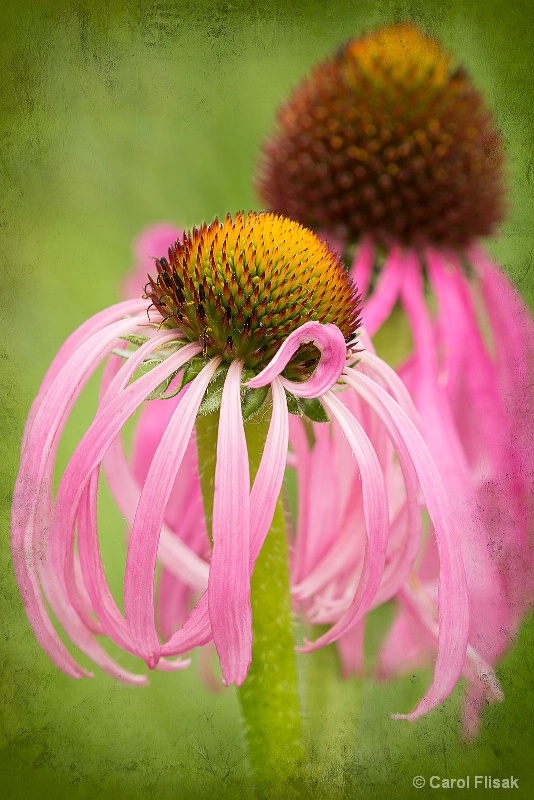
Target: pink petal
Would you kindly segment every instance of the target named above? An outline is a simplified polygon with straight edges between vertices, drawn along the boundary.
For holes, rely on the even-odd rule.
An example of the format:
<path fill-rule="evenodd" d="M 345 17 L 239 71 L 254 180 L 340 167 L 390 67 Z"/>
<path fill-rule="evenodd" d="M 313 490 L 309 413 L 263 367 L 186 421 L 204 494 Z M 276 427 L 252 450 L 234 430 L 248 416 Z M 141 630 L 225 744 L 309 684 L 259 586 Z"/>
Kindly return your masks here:
<path fill-rule="evenodd" d="M 209 566 L 198 554 L 199 550 L 191 549 L 190 543 L 182 540 L 181 532 L 188 523 L 188 517 L 200 513 L 201 518 L 195 520 L 196 527 L 200 528 L 200 536 L 207 542 L 204 515 L 198 482 L 198 474 L 196 454 L 196 443 L 192 441 L 184 457 L 183 477 L 175 483 L 169 504 L 173 508 L 167 510 L 168 524 L 176 527 L 172 531 L 165 523 L 162 529 L 158 557 L 177 579 L 186 583 L 194 589 L 202 590 L 207 586 Z M 103 460 L 104 472 L 115 501 L 131 528 L 141 492 L 141 486 L 145 479 L 156 448 L 183 392 L 176 399 L 148 401 L 144 406 L 134 439 L 134 459 L 137 475 L 133 474 L 127 461 L 120 435 L 113 441 Z M 101 386 L 102 397 L 109 389 L 110 383 L 117 371 L 119 359 L 110 359 L 106 364 Z M 183 512 L 185 497 L 194 500 L 184 519 Z M 175 491 L 180 486 L 180 495 Z"/>
<path fill-rule="evenodd" d="M 163 435 L 152 462 L 141 494 L 129 542 L 124 585 L 124 605 L 128 628 L 138 654 L 144 658 L 150 667 L 154 667 L 160 658 L 160 646 L 154 619 L 154 574 L 160 533 L 168 500 L 192 432 L 199 407 L 206 389 L 219 363 L 219 359 L 212 359 L 190 385 L 185 395 L 172 417 Z M 197 345 L 183 347 L 179 353 L 193 348 L 195 353 L 199 350 Z M 158 366 L 152 372 L 136 381 L 135 385 L 156 371 Z M 181 363 L 185 363 L 191 356 L 189 351 Z"/>
<path fill-rule="evenodd" d="M 421 422 L 419 414 L 415 407 L 413 400 L 405 384 L 395 371 L 384 361 L 375 354 L 366 349 L 360 353 L 360 364 L 364 371 L 372 377 L 379 380 L 417 426 L 421 427 Z"/>
<path fill-rule="evenodd" d="M 289 432 L 289 418 L 283 385 L 281 379 L 275 379 L 271 385 L 272 401 L 273 405 L 269 429 L 261 461 L 254 482 L 251 493 L 251 530 L 250 553 L 250 574 L 252 574 L 253 568 L 271 524 L 282 487 L 285 471 Z"/>
<path fill-rule="evenodd" d="M 84 650 L 85 644 L 79 640 L 80 633 L 68 615 L 69 606 L 64 600 L 67 589 L 63 582 L 64 566 L 72 555 L 74 523 L 82 493 L 92 473 L 99 465 L 103 456 L 128 419 L 147 395 L 152 391 L 171 373 L 199 351 L 199 345 L 193 344 L 185 347 L 125 388 L 106 403 L 101 405 L 92 424 L 73 454 L 66 468 L 58 489 L 54 522 L 50 538 L 50 555 L 52 570 L 56 583 L 46 588 L 54 612 L 72 640 Z M 102 625 L 112 638 L 115 632 L 112 620 L 101 618 Z M 118 376 L 132 369 L 133 356 L 124 366 Z"/>
<path fill-rule="evenodd" d="M 281 384 L 296 397 L 311 398 L 319 397 L 327 391 L 339 380 L 346 361 L 346 344 L 342 333 L 335 325 L 329 324 L 322 325 L 316 322 L 307 322 L 286 338 L 269 364 L 257 375 L 245 384 L 248 388 L 258 388 L 270 384 L 284 369 L 303 343 L 313 343 L 321 353 L 321 357 L 314 373 L 307 381 L 300 383 L 292 382 L 280 377 Z"/>
<path fill-rule="evenodd" d="M 355 254 L 350 270 L 351 275 L 359 291 L 364 298 L 367 294 L 375 261 L 375 246 L 371 238 L 363 236 L 360 241 Z"/>
<path fill-rule="evenodd" d="M 456 524 L 464 531 L 460 541 L 467 579 L 471 613 L 470 643 L 494 661 L 506 646 L 506 631 L 510 629 L 510 612 L 498 563 L 491 550 L 497 549 L 496 528 L 490 517 L 488 491 L 481 494 L 480 489 L 488 478 L 499 483 L 499 491 L 506 491 L 507 474 L 512 475 L 516 471 L 515 458 L 506 456 L 515 423 L 503 407 L 494 370 L 477 327 L 475 314 L 461 266 L 451 257 L 448 271 L 441 255 L 431 251 L 427 254 L 429 274 L 438 294 L 441 316 L 446 316 L 446 324 L 451 330 L 444 341 L 443 361 L 446 365 L 445 379 L 439 368 L 435 349 L 429 346 L 432 328 L 425 302 L 417 264 L 407 275 L 403 288 L 403 300 L 413 328 L 417 359 L 412 380 L 412 388 L 426 427 L 426 440 L 444 479 L 456 518 Z M 450 381 L 461 382 L 457 387 L 459 407 L 456 416 L 449 395 Z M 506 505 L 517 521 L 512 492 Z M 470 463 L 466 447 L 467 443 L 471 446 Z M 491 536 L 495 543 L 488 547 Z"/>
<path fill-rule="evenodd" d="M 344 378 L 375 410 L 389 430 L 394 430 L 396 435 L 403 441 L 411 457 L 436 534 L 441 566 L 439 584 L 439 635 L 438 652 L 433 681 L 425 696 L 410 714 L 396 716 L 412 720 L 426 713 L 445 699 L 452 690 L 462 670 L 467 646 L 469 622 L 468 600 L 466 580 L 457 533 L 457 526 L 437 468 L 416 428 L 392 398 L 378 385 L 362 373 L 347 368 Z"/>
<path fill-rule="evenodd" d="M 394 246 L 389 253 L 380 273 L 377 285 L 370 297 L 366 300 L 362 316 L 362 323 L 371 336 L 377 331 L 390 315 L 398 299 L 403 278 L 404 266 L 404 256 L 398 247 Z"/>
<path fill-rule="evenodd" d="M 109 324 L 110 318 L 114 319 L 123 312 L 125 307 L 131 310 L 136 306 L 130 302 L 101 313 L 87 322 L 63 347 L 61 358 L 57 356 L 48 372 L 31 412 L 26 426 L 19 473 L 15 487 L 12 509 L 12 553 L 16 577 L 30 622 L 38 641 L 58 667 L 74 678 L 89 674 L 78 666 L 59 638 L 52 624 L 42 597 L 39 582 L 39 567 L 45 556 L 51 518 L 51 486 L 58 441 L 69 413 L 83 387 L 118 336 L 134 331 L 140 322 L 136 319 L 123 320 Z"/>
<path fill-rule="evenodd" d="M 48 369 L 42 382 L 37 396 L 32 405 L 25 428 L 25 436 L 29 428 L 34 414 L 40 405 L 43 397 L 56 376 L 69 359 L 74 355 L 81 345 L 93 336 L 111 324 L 131 315 L 140 315 L 139 320 L 144 325 L 147 321 L 147 317 L 143 316 L 147 306 L 147 300 L 135 299 L 121 302 L 103 310 L 92 316 L 76 329 L 65 341 L 61 346 Z"/>
<path fill-rule="evenodd" d="M 306 652 L 310 652 L 339 638 L 355 624 L 370 607 L 380 584 L 384 569 L 388 532 L 389 534 L 387 493 L 383 474 L 376 454 L 362 426 L 350 413 L 334 394 L 329 393 L 322 397 L 323 404 L 340 425 L 352 449 L 360 471 L 364 514 L 367 540 L 362 571 L 355 595 L 348 609 L 331 629 L 312 643 L 308 643 L 301 649 Z"/>
<path fill-rule="evenodd" d="M 253 485 L 250 500 L 250 541 L 249 578 L 252 573 L 255 563 L 271 524 L 283 481 L 288 444 L 289 422 L 284 390 L 279 379 L 275 379 L 271 387 L 273 404 L 271 420 L 262 458 Z M 205 645 L 211 638 L 211 630 L 208 609 L 208 593 L 205 592 L 180 630 L 176 632 L 166 644 L 162 646 L 162 654 L 167 655 L 178 654 L 196 646 Z"/>
<path fill-rule="evenodd" d="M 250 531 L 250 480 L 247 448 L 241 410 L 240 384 L 242 364 L 234 360 L 229 368 L 222 395 L 217 445 L 212 531 L 213 546 L 208 587 L 208 604 L 213 637 L 221 664 L 224 683 L 241 685 L 247 674 L 251 659 L 252 633 L 252 621 L 250 601 L 250 573 L 249 569 Z"/>

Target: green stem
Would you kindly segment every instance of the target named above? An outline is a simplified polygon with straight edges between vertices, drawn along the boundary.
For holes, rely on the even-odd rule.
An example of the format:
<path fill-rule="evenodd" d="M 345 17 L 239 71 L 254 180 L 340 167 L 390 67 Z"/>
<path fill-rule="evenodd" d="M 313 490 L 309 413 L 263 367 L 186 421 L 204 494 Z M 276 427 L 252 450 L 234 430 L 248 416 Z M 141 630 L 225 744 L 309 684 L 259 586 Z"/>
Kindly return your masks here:
<path fill-rule="evenodd" d="M 251 600 L 253 620 L 252 662 L 247 678 L 238 693 L 245 722 L 249 756 L 257 792 L 260 797 L 285 797 L 300 796 L 304 755 L 301 734 L 301 727 L 294 648 L 287 547 L 283 501 L 279 496 L 271 526 L 257 561 L 251 581 Z M 217 435 L 219 417 L 218 413 L 198 418 L 196 424 L 201 484 L 208 529 L 211 530 Z M 262 411 L 244 424 L 249 457 L 251 482 L 256 475 L 267 435 L 271 412 L 270 404 L 265 403 Z"/>

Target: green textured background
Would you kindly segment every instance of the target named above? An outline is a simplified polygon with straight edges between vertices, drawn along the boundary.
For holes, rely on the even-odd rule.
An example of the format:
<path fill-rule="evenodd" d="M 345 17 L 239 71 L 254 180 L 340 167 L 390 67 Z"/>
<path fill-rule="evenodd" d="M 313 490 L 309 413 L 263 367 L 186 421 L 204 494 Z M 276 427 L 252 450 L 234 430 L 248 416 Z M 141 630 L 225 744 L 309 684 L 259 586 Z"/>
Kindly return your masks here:
<path fill-rule="evenodd" d="M 316 59 L 326 55 L 346 38 L 380 22 L 412 20 L 438 36 L 466 65 L 485 93 L 504 132 L 509 164 L 510 214 L 499 241 L 491 246 L 532 306 L 534 298 L 533 249 L 534 174 L 532 109 L 533 102 L 534 5 L 529 1 L 503 2 L 463 0 L 376 2 L 219 2 L 91 3 L 81 2 L 3 3 L 0 13 L 1 84 L 0 99 L 1 174 L 1 358 L 3 402 L 0 467 L 2 513 L 0 619 L 1 670 L 0 795 L 10 798 L 177 798 L 250 796 L 235 692 L 212 695 L 201 687 L 195 665 L 183 674 L 155 674 L 148 689 L 127 688 L 98 673 L 94 681 L 73 681 L 55 669 L 33 639 L 12 576 L 6 527 L 24 419 L 48 363 L 65 337 L 90 314 L 118 299 L 118 284 L 131 265 L 131 239 L 147 224 L 160 220 L 186 225 L 257 204 L 251 185 L 258 144 L 270 127 L 276 106 Z M 533 625 L 527 624 L 499 671 L 507 700 L 486 712 L 481 737 L 470 746 L 459 738 L 460 690 L 426 718 L 412 725 L 390 721 L 388 713 L 412 707 L 429 676 L 413 676 L 382 686 L 368 679 L 360 689 L 352 681 L 338 686 L 323 678 L 308 727 L 316 750 L 310 797 L 419 797 L 425 793 L 412 788 L 412 776 L 516 775 L 521 788 L 510 796 L 533 797 Z M 110 569 L 117 587 L 124 553 L 121 522 L 104 497 Z M 90 391 L 69 427 L 62 459 L 83 427 L 95 401 Z M 312 666 L 317 671 L 332 657 L 326 652 Z M 302 672 L 312 663 L 299 660 Z"/>

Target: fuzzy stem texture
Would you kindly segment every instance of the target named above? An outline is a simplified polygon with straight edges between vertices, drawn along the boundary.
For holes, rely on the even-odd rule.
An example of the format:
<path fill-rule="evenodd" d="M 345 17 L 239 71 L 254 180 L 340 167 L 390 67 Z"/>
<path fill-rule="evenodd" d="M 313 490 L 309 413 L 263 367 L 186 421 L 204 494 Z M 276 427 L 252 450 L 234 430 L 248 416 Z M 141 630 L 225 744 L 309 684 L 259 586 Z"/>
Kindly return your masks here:
<path fill-rule="evenodd" d="M 251 581 L 251 596 L 253 627 L 252 663 L 247 677 L 238 692 L 245 723 L 249 757 L 257 793 L 260 798 L 301 797 L 304 761 L 294 645 L 284 508 L 281 496 L 278 501 L 271 526 L 255 566 Z M 217 434 L 219 416 L 217 412 L 197 419 L 196 425 L 201 484 L 208 530 L 211 529 Z M 262 411 L 244 424 L 249 457 L 251 482 L 256 475 L 266 439 L 271 413 L 270 405 L 265 403 Z"/>

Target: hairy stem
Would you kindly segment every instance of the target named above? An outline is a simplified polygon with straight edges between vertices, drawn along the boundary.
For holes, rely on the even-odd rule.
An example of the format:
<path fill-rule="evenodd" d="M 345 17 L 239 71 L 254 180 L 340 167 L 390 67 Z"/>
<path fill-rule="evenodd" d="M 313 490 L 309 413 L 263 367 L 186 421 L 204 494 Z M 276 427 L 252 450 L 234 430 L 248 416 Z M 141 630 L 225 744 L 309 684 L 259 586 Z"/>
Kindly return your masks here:
<path fill-rule="evenodd" d="M 255 566 L 251 581 L 251 599 L 253 619 L 253 633 L 252 662 L 247 678 L 238 692 L 245 723 L 250 764 L 252 769 L 256 791 L 260 797 L 298 797 L 302 788 L 302 777 L 304 754 L 301 736 L 301 724 L 297 684 L 284 509 L 281 496 L 279 497 L 271 526 Z M 198 419 L 196 425 L 201 483 L 208 529 L 211 529 L 217 434 L 219 414 L 212 414 Z M 270 404 L 265 403 L 261 412 L 245 423 L 245 429 L 252 482 L 258 469 L 266 438 L 271 414 Z"/>

